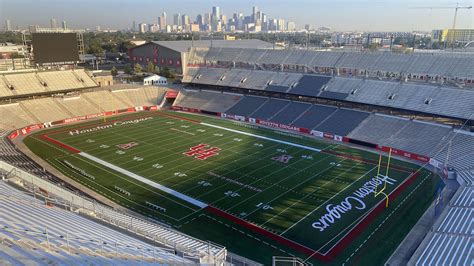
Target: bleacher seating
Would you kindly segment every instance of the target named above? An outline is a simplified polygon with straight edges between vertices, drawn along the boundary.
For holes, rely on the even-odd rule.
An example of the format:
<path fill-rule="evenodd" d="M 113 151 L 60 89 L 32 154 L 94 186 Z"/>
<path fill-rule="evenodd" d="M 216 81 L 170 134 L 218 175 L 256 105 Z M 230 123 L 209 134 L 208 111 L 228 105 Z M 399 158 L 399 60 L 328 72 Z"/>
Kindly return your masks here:
<path fill-rule="evenodd" d="M 40 98 L 21 101 L 17 103 L 0 105 L 0 116 L 3 117 L 0 121 L 0 128 L 7 129 L 15 129 L 34 124 L 60 120 L 71 117 L 80 116 L 99 113 L 105 111 L 114 111 L 131 107 L 140 106 L 147 106 L 158 105 L 163 99 L 167 89 L 155 87 L 134 87 L 129 90 L 130 86 L 118 86 L 112 87 L 120 90 L 112 90 L 112 92 L 107 90 L 88 92 L 83 93 L 73 96 L 69 96 L 49 98 Z"/>
<path fill-rule="evenodd" d="M 243 85 L 242 81 L 253 72 L 249 70 L 232 69 L 232 70 L 226 72 L 226 78 L 223 80 L 218 81 L 218 85 L 232 87 L 239 87 L 243 86 Z"/>
<path fill-rule="evenodd" d="M 313 54 L 313 59 L 311 63 L 313 67 L 334 67 L 336 63 L 344 53 L 342 52 L 334 52 L 318 51 L 314 51 Z"/>
<path fill-rule="evenodd" d="M 416 260 L 410 262 L 409 265 L 425 266 L 432 265 L 472 265 L 472 257 L 469 255 L 472 250 L 472 238 L 468 236 L 461 236 L 449 234 L 434 233 L 430 233 L 425 239 L 429 241 L 427 244 L 418 256 Z"/>
<path fill-rule="evenodd" d="M 83 98 L 88 101 L 93 105 L 99 108 L 100 110 L 105 111 L 112 111 L 122 109 L 124 109 L 132 106 L 132 104 L 127 104 L 127 103 L 120 100 L 108 91 L 96 91 L 96 92 L 81 94 L 85 97 Z"/>
<path fill-rule="evenodd" d="M 278 65 L 283 64 L 285 60 L 289 55 L 290 54 L 289 51 L 285 50 L 271 50 L 273 51 L 268 51 L 268 52 L 264 54 L 260 57 L 258 62 L 265 64 L 274 64 Z M 254 60 L 256 59 L 258 58 L 254 58 Z"/>
<path fill-rule="evenodd" d="M 341 136 L 345 136 L 351 132 L 355 128 L 365 119 L 369 116 L 369 113 L 357 111 L 346 109 L 339 109 L 328 119 L 327 119 L 319 125 L 314 128 L 314 129 L 322 132 L 326 132 L 335 134 Z"/>
<path fill-rule="evenodd" d="M 371 55 L 368 53 L 343 53 L 343 54 L 336 63 L 335 66 L 338 67 L 350 69 L 356 69 L 360 66 L 360 62 L 368 55 Z"/>
<path fill-rule="evenodd" d="M 437 124 L 415 121 L 410 123 L 388 139 L 385 144 L 387 146 L 423 155 L 429 155 L 432 151 L 436 151 L 439 147 L 440 144 L 447 140 L 448 134 L 452 131 L 451 127 L 438 125 Z"/>
<path fill-rule="evenodd" d="M 40 83 L 40 80 L 36 79 L 35 73 L 13 73 L 15 74 L 4 75 L 4 79 L 12 86 L 13 86 L 14 90 L 17 94 L 32 94 L 47 91 L 47 87 Z"/>
<path fill-rule="evenodd" d="M 320 93 L 320 89 L 326 84 L 328 83 L 331 78 L 331 77 L 326 76 L 304 75 L 303 76 L 294 87 L 290 89 L 289 93 L 294 94 L 308 96 L 316 96 Z"/>
<path fill-rule="evenodd" d="M 441 223 L 435 227 L 435 231 L 440 232 L 454 234 L 464 235 L 469 236 L 473 231 L 473 223 L 472 219 L 474 218 L 474 208 L 470 207 L 467 211 L 464 207 L 456 207 L 452 206 L 447 209 L 447 213 L 445 215 L 441 220 Z M 470 220 L 472 222 L 465 222 Z"/>
<path fill-rule="evenodd" d="M 211 85 L 217 85 L 229 87 L 236 87 L 277 92 L 339 100 L 396 108 L 457 118 L 470 119 L 474 111 L 474 105 L 471 104 L 474 99 L 474 90 L 466 90 L 428 85 L 366 79 L 322 76 L 257 70 L 201 68 L 197 72 L 194 79 L 189 78 L 193 83 Z M 388 54 L 378 59 L 386 59 L 394 56 Z"/>
<path fill-rule="evenodd" d="M 74 69 L 76 70 L 72 70 L 73 74 L 82 82 L 84 87 L 96 87 L 97 85 L 97 83 L 87 74 L 85 70 L 81 69 Z"/>
<path fill-rule="evenodd" d="M 272 78 L 275 74 L 275 72 L 267 71 L 253 71 L 253 72 L 246 76 L 246 78 L 244 82 L 242 82 L 240 87 L 257 90 L 264 90 L 267 85 L 267 84 Z"/>
<path fill-rule="evenodd" d="M 450 206 L 457 207 L 466 207 L 473 208 L 474 206 L 474 202 L 472 198 L 474 191 L 474 187 L 460 187 L 456 193 L 450 201 Z"/>
<path fill-rule="evenodd" d="M 66 110 L 61 108 L 52 98 L 41 98 L 37 99 L 23 101 L 19 104 L 23 109 L 27 113 L 38 121 L 43 122 L 48 122 L 60 120 L 71 116 Z"/>
<path fill-rule="evenodd" d="M 348 137 L 359 140 L 380 144 L 386 144 L 391 137 L 396 134 L 401 130 L 408 125 L 409 121 L 410 120 L 406 119 L 390 116 L 376 114 L 372 115 L 365 120 L 349 134 L 348 133 Z"/>
<path fill-rule="evenodd" d="M 301 78 L 303 74 L 296 73 L 276 72 L 275 71 L 275 75 L 273 75 L 271 80 L 270 80 L 269 84 L 273 86 L 281 86 L 286 87 L 286 91 L 289 90 L 290 85 L 297 83 Z M 268 90 L 272 90 L 267 87 L 266 89 Z"/>
<path fill-rule="evenodd" d="M 447 55 L 441 54 L 401 54 L 382 52 L 355 52 L 296 50 L 268 50 L 258 49 L 224 48 L 211 48 L 206 55 L 196 53 L 192 53 L 189 62 L 195 63 L 198 62 L 202 64 L 206 62 L 234 62 L 238 65 L 240 63 L 244 65 L 249 64 L 257 64 L 280 65 L 284 64 L 298 66 L 308 66 L 314 68 L 331 68 L 348 69 L 361 71 L 368 70 L 373 72 L 380 77 L 386 73 L 392 73 L 400 75 L 405 73 L 422 76 L 429 76 L 433 77 L 440 76 L 463 79 L 467 78 L 472 80 L 474 77 L 474 71 L 473 56 L 465 53 L 461 54 L 449 53 Z"/>
<path fill-rule="evenodd" d="M 0 215 L 0 235 L 3 241 L 8 240 L 11 244 L 7 250 L 0 254 L 0 258 L 19 260 L 23 255 L 30 257 L 25 261 L 32 260 L 41 264 L 45 261 L 55 264 L 69 264 L 82 263 L 88 260 L 99 262 L 111 262 L 115 265 L 115 260 L 106 259 L 110 257 L 117 258 L 117 263 L 127 259 L 135 263 L 148 262 L 159 262 L 167 264 L 184 263 L 193 263 L 178 256 L 173 253 L 134 238 L 59 207 L 48 206 L 42 201 L 15 189 L 0 181 L 0 196 L 2 200 Z"/>
<path fill-rule="evenodd" d="M 267 101 L 267 98 L 261 97 L 247 96 L 243 98 L 239 101 L 239 102 L 230 108 L 227 112 L 227 113 L 231 114 L 244 116 L 246 117 L 248 116 L 257 110 L 260 106 Z"/>
<path fill-rule="evenodd" d="M 224 74 L 226 71 L 226 69 L 216 68 L 200 68 L 199 70 L 194 77 L 193 82 L 193 83 L 209 85 L 213 85 L 217 84 L 217 83 L 221 77 L 225 76 Z"/>
<path fill-rule="evenodd" d="M 424 75 L 425 73 L 429 73 L 429 70 L 433 64 L 435 64 L 438 58 L 434 57 L 435 56 L 430 57 L 423 55 L 413 55 L 411 62 L 407 68 L 405 72 L 410 73 L 417 75 Z"/>
<path fill-rule="evenodd" d="M 97 85 L 93 79 L 82 69 L 77 69 L 75 70 L 51 71 L 25 72 L 5 74 L 1 75 L 0 84 L 0 97 L 4 97 L 20 95 L 27 95 L 60 91 L 97 87 Z"/>
<path fill-rule="evenodd" d="M 112 94 L 117 97 L 121 99 L 122 101 L 127 102 L 131 104 L 131 106 L 151 106 L 159 104 L 163 99 L 167 90 L 155 86 L 151 87 L 147 86 L 148 87 L 125 86 L 121 86 L 113 89 Z"/>
<path fill-rule="evenodd" d="M 368 80 L 364 80 L 356 78 L 345 78 L 337 77 L 328 83 L 325 91 L 321 92 L 319 96 L 322 97 L 336 99 L 343 99 L 349 101 L 368 104 L 398 108 L 408 110 L 436 114 L 446 116 L 463 118 L 468 119 L 474 114 L 474 105 L 471 104 L 474 99 L 474 91 L 439 87 L 408 83 L 403 83 L 388 81 Z M 332 94 L 327 92 L 334 92 L 338 94 Z"/>
<path fill-rule="evenodd" d="M 449 165 L 458 169 L 469 169 L 474 170 L 474 134 L 457 130 L 452 132 L 443 139 L 444 141 L 429 155 L 432 157 L 442 162 L 445 162 Z"/>
<path fill-rule="evenodd" d="M 100 113 L 101 111 L 99 108 L 93 105 L 88 101 L 84 99 L 81 95 L 77 95 L 76 97 L 72 97 L 56 98 L 55 99 L 58 104 L 62 106 L 70 112 L 74 116 L 82 116 L 92 114 Z"/>
<path fill-rule="evenodd" d="M 306 103 L 300 102 L 292 102 L 289 104 L 282 110 L 272 118 L 272 121 L 277 122 L 281 124 L 289 125 L 297 118 L 301 115 L 307 110 L 311 107 L 311 105 Z"/>
<path fill-rule="evenodd" d="M 9 129 L 14 129 L 19 128 L 40 122 L 38 121 L 28 113 L 21 108 L 19 103 L 0 105 L 0 118 L 1 116 L 0 124 L 0 128 Z"/>
<path fill-rule="evenodd" d="M 311 129 L 315 127 L 332 115 L 337 109 L 336 107 L 319 105 L 313 105 L 308 109 L 301 114 L 291 125 L 297 126 L 298 127 L 307 128 Z"/>
<path fill-rule="evenodd" d="M 473 186 L 474 184 L 474 169 L 471 168 L 470 170 L 457 170 L 457 180 L 461 185 L 466 186 Z M 473 159 L 469 160 L 472 161 L 472 160 Z M 471 165 L 472 167 L 472 164 Z"/>
<path fill-rule="evenodd" d="M 50 179 L 53 177 L 48 173 L 41 167 L 35 162 L 31 160 L 20 152 L 15 146 L 12 142 L 6 139 L 0 139 L 0 161 L 6 162 L 27 172 L 40 176 L 44 179 Z"/>
<path fill-rule="evenodd" d="M 284 109 L 290 102 L 286 100 L 272 99 L 270 99 L 264 103 L 260 108 L 253 113 L 248 116 L 250 116 L 254 118 L 265 120 L 269 120 L 275 115 Z"/>
<path fill-rule="evenodd" d="M 82 81 L 81 82 L 71 69 L 66 71 L 60 71 L 42 72 L 38 72 L 37 75 L 39 79 L 47 83 L 47 88 L 53 91 L 70 90 L 70 89 L 81 88 L 86 87 Z M 82 71 L 77 71 L 78 74 Z"/>
<path fill-rule="evenodd" d="M 433 227 L 424 240 L 415 252 L 408 264 L 411 265 L 472 265 L 472 239 L 473 231 L 472 222 L 474 214 L 474 207 L 472 199 L 473 187 L 460 187 L 450 201 L 449 205 L 443 212 Z"/>
<path fill-rule="evenodd" d="M 181 90 L 173 105 L 175 106 L 184 107 L 207 111 L 212 112 L 225 112 L 231 107 L 237 103 L 242 97 L 241 95 L 233 94 L 220 93 L 211 91 L 203 91 Z"/>
<path fill-rule="evenodd" d="M 243 95 L 222 93 L 223 94 L 216 95 L 212 95 L 215 97 L 210 98 L 210 99 L 207 103 L 202 106 L 202 110 L 213 112 L 218 112 L 222 113 L 227 111 L 230 108 L 240 101 Z"/>

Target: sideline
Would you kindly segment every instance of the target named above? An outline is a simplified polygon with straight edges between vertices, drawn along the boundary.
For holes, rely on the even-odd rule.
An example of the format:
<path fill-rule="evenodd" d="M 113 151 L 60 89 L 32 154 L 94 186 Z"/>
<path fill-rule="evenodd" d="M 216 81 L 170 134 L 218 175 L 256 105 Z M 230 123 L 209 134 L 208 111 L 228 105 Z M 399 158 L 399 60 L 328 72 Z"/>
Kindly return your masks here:
<path fill-rule="evenodd" d="M 278 143 L 296 147 L 316 152 L 321 152 L 321 150 L 319 149 L 303 145 L 290 142 L 281 140 L 279 140 L 263 136 L 250 133 L 233 129 L 228 128 L 215 125 L 202 122 L 199 124 L 228 131 L 244 135 L 253 137 L 270 141 Z"/>
<path fill-rule="evenodd" d="M 138 175 L 122 168 L 107 162 L 103 160 L 84 152 L 81 152 L 78 154 L 88 159 L 107 167 L 118 172 L 128 176 L 134 179 L 151 186 L 164 192 L 172 195 L 198 207 L 203 208 L 207 207 L 207 204 L 190 197 L 160 184 Z"/>

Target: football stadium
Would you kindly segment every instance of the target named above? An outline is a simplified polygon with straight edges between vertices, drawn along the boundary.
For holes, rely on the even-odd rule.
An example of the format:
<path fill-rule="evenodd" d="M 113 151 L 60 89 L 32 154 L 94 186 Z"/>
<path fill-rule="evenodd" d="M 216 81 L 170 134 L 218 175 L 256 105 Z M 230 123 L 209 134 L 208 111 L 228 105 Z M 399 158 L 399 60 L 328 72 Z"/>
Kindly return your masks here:
<path fill-rule="evenodd" d="M 132 62 L 145 65 L 153 61 L 180 70 L 179 82 L 167 86 L 134 84 L 106 84 L 92 72 L 76 66 L 81 51 L 82 39 L 78 33 L 79 46 L 55 52 L 46 46 L 36 50 L 34 57 L 43 60 L 37 66 L 2 70 L 0 82 L 0 187 L 1 265 L 56 265 L 384 265 L 472 265 L 472 237 L 474 162 L 474 55 L 462 53 L 402 53 L 276 49 L 264 41 L 250 40 L 209 42 L 171 41 L 152 42 L 131 48 L 129 52 Z M 72 37 L 54 33 L 54 39 L 70 45 Z M 33 44 L 52 38 L 37 33 Z"/>

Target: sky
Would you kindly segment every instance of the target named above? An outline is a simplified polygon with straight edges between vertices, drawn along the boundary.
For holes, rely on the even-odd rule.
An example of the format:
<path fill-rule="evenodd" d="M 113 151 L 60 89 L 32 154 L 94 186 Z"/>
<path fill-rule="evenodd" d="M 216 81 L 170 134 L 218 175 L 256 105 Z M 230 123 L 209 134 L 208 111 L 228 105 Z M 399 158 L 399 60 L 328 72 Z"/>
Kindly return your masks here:
<path fill-rule="evenodd" d="M 49 18 L 56 18 L 58 25 L 65 19 L 70 28 L 94 28 L 99 25 L 102 29 L 123 29 L 130 28 L 134 20 L 138 23 L 157 23 L 157 17 L 163 12 L 168 13 L 168 23 L 172 23 L 172 14 L 177 13 L 190 15 L 194 19 L 197 14 L 211 12 L 212 6 L 220 6 L 223 13 L 230 17 L 235 13 L 251 14 L 252 6 L 257 6 L 271 18 L 283 18 L 289 21 L 294 21 L 298 28 L 303 28 L 305 24 L 310 24 L 315 28 L 325 26 L 337 31 L 408 31 L 452 28 L 454 16 L 454 9 L 413 9 L 413 7 L 451 7 L 456 5 L 456 1 L 465 6 L 474 6 L 474 0 L 423 0 L 257 0 L 0 0 L 0 20 L 3 26 L 5 19 L 10 19 L 13 27 L 20 27 L 24 28 L 29 25 L 49 26 Z M 470 10 L 459 10 L 456 28 L 474 28 L 474 11 Z"/>

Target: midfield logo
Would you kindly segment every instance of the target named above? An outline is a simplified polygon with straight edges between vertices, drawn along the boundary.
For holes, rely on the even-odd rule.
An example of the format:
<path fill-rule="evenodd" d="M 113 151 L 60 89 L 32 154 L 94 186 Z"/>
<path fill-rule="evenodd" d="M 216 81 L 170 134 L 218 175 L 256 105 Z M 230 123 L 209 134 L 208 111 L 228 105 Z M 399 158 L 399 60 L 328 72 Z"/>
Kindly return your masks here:
<path fill-rule="evenodd" d="M 283 163 L 287 164 L 289 161 L 289 160 L 293 158 L 292 156 L 288 155 L 284 154 L 286 155 L 276 156 L 278 157 L 273 157 L 272 160 Z"/>
<path fill-rule="evenodd" d="M 138 145 L 138 143 L 136 142 L 129 142 L 131 143 L 119 144 L 115 146 L 123 150 L 126 150 Z"/>
<path fill-rule="evenodd" d="M 221 149 L 216 147 L 212 147 L 211 149 L 210 145 L 206 144 L 199 144 L 199 145 L 189 148 L 191 149 L 187 152 L 183 153 L 184 155 L 192 157 L 199 160 L 205 160 L 208 158 L 220 154 L 218 153 Z"/>

